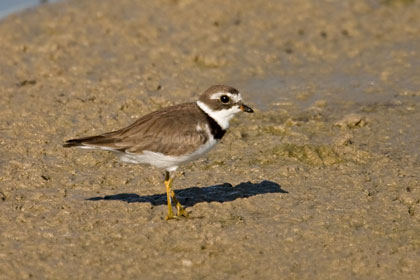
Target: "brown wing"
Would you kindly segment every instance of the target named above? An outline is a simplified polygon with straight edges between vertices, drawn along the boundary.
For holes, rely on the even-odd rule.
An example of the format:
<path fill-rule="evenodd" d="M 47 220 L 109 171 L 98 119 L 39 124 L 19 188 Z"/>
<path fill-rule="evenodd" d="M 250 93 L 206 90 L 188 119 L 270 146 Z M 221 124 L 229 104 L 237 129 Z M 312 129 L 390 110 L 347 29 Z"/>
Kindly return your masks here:
<path fill-rule="evenodd" d="M 174 156 L 193 152 L 206 142 L 208 137 L 206 131 L 197 131 L 197 124 L 207 119 L 204 114 L 195 103 L 187 103 L 159 110 L 149 114 L 141 118 L 129 126 L 120 130 L 96 136 L 70 140 L 63 146 L 69 147 L 74 146 L 90 146 L 106 148 L 133 153 L 140 153 L 145 150 L 162 153 Z"/>

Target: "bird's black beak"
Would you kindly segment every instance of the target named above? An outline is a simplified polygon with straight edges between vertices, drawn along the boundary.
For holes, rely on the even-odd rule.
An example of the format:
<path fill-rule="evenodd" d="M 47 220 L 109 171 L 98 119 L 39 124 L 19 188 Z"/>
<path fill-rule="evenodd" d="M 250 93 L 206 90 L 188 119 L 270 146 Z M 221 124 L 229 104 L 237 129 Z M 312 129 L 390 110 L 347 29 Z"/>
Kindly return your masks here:
<path fill-rule="evenodd" d="M 244 104 L 240 104 L 242 105 L 240 107 L 241 111 L 249 113 L 253 113 L 254 112 L 253 109 L 248 106 Z"/>

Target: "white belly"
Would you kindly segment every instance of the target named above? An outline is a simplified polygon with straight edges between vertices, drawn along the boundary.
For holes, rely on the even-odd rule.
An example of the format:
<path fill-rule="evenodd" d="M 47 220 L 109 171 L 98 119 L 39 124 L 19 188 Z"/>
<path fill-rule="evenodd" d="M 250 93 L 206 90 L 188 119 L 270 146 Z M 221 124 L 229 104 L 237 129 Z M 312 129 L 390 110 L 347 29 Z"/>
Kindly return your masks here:
<path fill-rule="evenodd" d="M 197 159 L 208 152 L 216 145 L 218 141 L 211 137 L 207 143 L 203 145 L 197 150 L 189 154 L 185 155 L 177 156 L 173 156 L 165 155 L 159 152 L 145 151 L 141 154 L 125 153 L 120 153 L 120 160 L 131 163 L 142 164 L 149 164 L 157 167 L 166 169 L 168 171 L 175 171 L 179 166 L 183 164 L 188 163 Z"/>

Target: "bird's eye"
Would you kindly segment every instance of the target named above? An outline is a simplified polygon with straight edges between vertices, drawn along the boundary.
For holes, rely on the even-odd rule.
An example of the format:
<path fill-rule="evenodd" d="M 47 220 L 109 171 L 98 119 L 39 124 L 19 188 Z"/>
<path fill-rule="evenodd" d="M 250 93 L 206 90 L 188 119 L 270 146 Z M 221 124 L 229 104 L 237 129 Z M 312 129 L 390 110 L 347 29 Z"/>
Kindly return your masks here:
<path fill-rule="evenodd" d="M 222 103 L 228 103 L 230 99 L 229 98 L 227 95 L 223 95 L 223 97 L 222 95 L 220 99 Z"/>

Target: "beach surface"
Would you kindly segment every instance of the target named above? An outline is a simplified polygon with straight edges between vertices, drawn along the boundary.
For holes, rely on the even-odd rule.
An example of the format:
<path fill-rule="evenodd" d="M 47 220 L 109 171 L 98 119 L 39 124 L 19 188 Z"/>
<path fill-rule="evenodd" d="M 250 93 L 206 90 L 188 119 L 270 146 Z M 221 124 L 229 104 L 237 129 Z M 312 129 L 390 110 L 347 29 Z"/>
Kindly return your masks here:
<path fill-rule="evenodd" d="M 277 1 L 167 0 L 151 1 L 72 0 L 44 5 L 0 20 L 0 279 L 384 279 L 419 279 L 420 269 L 420 1 L 386 0 L 324 1 L 291 0 Z M 220 144 L 205 157 L 178 170 L 174 185 L 175 193 L 191 215 L 188 219 L 164 220 L 167 211 L 163 171 L 152 167 L 122 163 L 109 152 L 62 148 L 66 139 L 97 134 L 125 127 L 146 113 L 174 104 L 193 101 L 212 84 L 228 84 L 240 90 L 245 102 L 256 110 L 254 114 L 238 114 Z"/>

